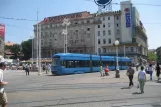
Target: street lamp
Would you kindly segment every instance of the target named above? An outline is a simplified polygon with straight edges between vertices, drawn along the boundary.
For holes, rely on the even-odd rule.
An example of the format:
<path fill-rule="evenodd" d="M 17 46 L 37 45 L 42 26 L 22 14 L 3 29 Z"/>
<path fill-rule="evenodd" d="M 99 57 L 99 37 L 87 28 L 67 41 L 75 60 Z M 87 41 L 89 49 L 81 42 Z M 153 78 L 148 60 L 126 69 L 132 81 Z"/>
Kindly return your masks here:
<path fill-rule="evenodd" d="M 120 77 L 119 72 L 118 57 L 118 49 L 119 41 L 117 39 L 114 43 L 116 47 L 116 78 L 119 78 Z"/>
<path fill-rule="evenodd" d="M 61 24 L 67 28 L 64 30 L 63 30 L 62 34 L 64 34 L 64 53 L 67 53 L 67 38 L 68 32 L 67 27 L 71 24 L 69 20 L 65 18 L 63 21 L 63 24 Z"/>

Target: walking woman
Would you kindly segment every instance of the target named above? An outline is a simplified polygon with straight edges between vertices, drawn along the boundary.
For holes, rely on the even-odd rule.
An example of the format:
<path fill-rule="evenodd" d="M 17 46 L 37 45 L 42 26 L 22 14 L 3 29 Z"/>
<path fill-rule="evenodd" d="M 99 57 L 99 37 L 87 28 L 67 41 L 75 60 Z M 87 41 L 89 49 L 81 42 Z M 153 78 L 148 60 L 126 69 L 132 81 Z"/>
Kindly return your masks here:
<path fill-rule="evenodd" d="M 148 71 L 150 75 L 150 80 L 152 80 L 153 68 L 151 63 L 148 68 Z"/>
<path fill-rule="evenodd" d="M 159 64 L 157 64 L 156 69 L 156 75 L 158 78 L 158 82 L 160 78 L 160 72 L 161 68 L 160 68 Z"/>
<path fill-rule="evenodd" d="M 146 80 L 146 74 L 144 70 L 144 68 L 145 67 L 141 66 L 141 70 L 138 74 L 138 80 L 140 85 L 140 89 L 141 93 L 144 93 L 144 88 Z"/>
<path fill-rule="evenodd" d="M 103 75 L 103 69 L 101 65 L 100 67 L 100 73 L 102 77 Z"/>
<path fill-rule="evenodd" d="M 130 83 L 129 81 L 129 87 L 133 86 L 134 85 L 133 82 L 134 72 L 135 74 L 134 68 L 133 70 L 132 65 L 129 65 L 129 69 L 127 71 L 127 75 L 129 78 Z"/>

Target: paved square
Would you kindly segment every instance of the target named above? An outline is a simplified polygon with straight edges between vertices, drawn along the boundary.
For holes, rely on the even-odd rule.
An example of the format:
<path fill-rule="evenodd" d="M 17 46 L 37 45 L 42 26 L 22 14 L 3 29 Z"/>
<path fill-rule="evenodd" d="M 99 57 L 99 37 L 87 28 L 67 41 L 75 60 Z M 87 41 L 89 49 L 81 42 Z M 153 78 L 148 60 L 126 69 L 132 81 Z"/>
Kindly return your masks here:
<path fill-rule="evenodd" d="M 139 94 L 139 89 L 136 88 L 137 80 L 136 82 L 137 72 L 134 79 L 135 86 L 130 89 L 126 88 L 128 85 L 128 79 L 126 75 L 125 71 L 121 71 L 121 78 L 116 79 L 114 76 L 115 72 L 110 72 L 110 76 L 100 77 L 100 73 L 79 74 L 77 75 L 55 76 L 47 75 L 43 72 L 40 76 L 35 72 L 31 72 L 32 75 L 26 76 L 24 71 L 5 71 L 4 76 L 5 80 L 9 82 L 8 86 L 4 87 L 7 94 L 9 103 L 8 102 L 8 107 L 161 107 L 161 83 L 156 83 L 156 80 L 146 82 L 145 93 L 143 94 Z M 154 78 L 155 80 L 155 73 Z"/>

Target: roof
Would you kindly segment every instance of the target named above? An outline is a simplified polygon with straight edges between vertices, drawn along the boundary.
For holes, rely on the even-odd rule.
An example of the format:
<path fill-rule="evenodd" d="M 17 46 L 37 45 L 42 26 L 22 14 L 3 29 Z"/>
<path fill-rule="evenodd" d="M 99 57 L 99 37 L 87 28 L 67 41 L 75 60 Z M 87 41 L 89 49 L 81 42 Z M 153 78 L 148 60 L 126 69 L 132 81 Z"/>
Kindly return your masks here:
<path fill-rule="evenodd" d="M 54 55 L 55 56 L 69 56 L 80 57 L 81 56 L 86 57 L 90 57 L 90 54 L 82 54 L 68 53 L 59 53 Z M 103 58 L 113 58 L 114 60 L 115 56 L 100 56 Z M 122 57 L 118 57 L 118 59 L 130 60 L 130 58 L 129 58 L 125 57 L 127 58 Z M 98 55 L 92 55 L 92 57 L 101 57 Z"/>
<path fill-rule="evenodd" d="M 7 46 L 13 46 L 15 44 L 9 41 L 4 44 Z"/>

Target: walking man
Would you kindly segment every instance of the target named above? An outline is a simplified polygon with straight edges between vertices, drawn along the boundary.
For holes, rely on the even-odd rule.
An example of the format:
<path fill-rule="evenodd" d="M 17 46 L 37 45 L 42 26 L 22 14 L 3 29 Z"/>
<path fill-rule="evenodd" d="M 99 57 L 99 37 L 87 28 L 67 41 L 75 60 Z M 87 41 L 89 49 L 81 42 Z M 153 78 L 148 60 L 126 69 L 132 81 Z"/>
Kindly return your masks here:
<path fill-rule="evenodd" d="M 138 80 L 140 85 L 140 89 L 141 93 L 144 93 L 144 88 L 146 80 L 146 74 L 144 70 L 144 67 L 142 65 L 141 70 L 138 74 Z"/>
<path fill-rule="evenodd" d="M 127 75 L 129 78 L 129 87 L 133 86 L 134 85 L 133 82 L 134 72 L 135 74 L 134 68 L 133 70 L 132 65 L 129 65 L 129 69 L 127 71 Z"/>
<path fill-rule="evenodd" d="M 0 65 L 0 104 L 2 107 L 6 107 L 7 103 L 7 98 L 6 94 L 4 90 L 4 86 L 8 84 L 8 83 L 3 81 L 3 71 L 5 70 L 6 66 L 4 62 L 1 62 Z"/>

